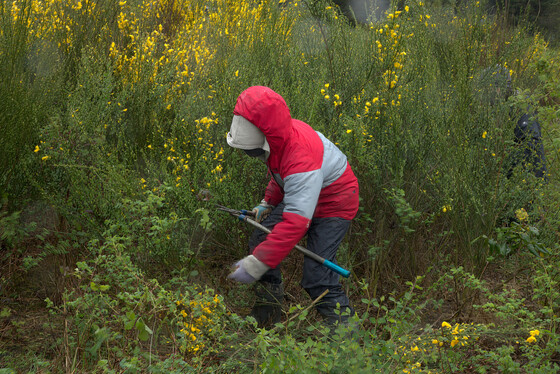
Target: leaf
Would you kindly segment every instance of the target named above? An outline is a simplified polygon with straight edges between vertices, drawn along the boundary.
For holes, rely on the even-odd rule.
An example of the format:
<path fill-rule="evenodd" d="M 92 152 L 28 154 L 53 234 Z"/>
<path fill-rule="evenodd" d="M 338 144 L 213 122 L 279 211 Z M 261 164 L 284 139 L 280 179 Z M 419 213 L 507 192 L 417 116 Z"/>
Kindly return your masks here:
<path fill-rule="evenodd" d="M 145 330 L 141 330 L 143 331 L 139 331 L 139 335 L 138 336 L 141 341 L 147 341 L 149 339 L 149 335 L 147 331 Z"/>
<path fill-rule="evenodd" d="M 130 320 L 135 320 L 136 318 L 135 313 L 132 311 L 127 311 L 126 313 L 126 317 Z"/>
<path fill-rule="evenodd" d="M 499 253 L 503 256 L 505 257 L 512 253 L 511 249 L 507 244 L 503 243 L 499 245 Z"/>
<path fill-rule="evenodd" d="M 3 308 L 1 312 L 0 313 L 0 318 L 6 318 L 11 316 L 11 310 L 8 308 Z"/>
<path fill-rule="evenodd" d="M 531 244 L 530 243 L 527 247 L 530 252 L 534 255 L 538 257 L 540 257 L 538 252 L 536 251 L 535 247 Z"/>
<path fill-rule="evenodd" d="M 110 285 L 99 285 L 100 292 L 101 291 L 107 291 L 110 287 Z"/>
<path fill-rule="evenodd" d="M 136 326 L 139 333 L 138 338 L 143 341 L 147 341 L 152 333 L 152 330 L 146 326 L 144 322 L 140 319 L 139 319 L 137 324 Z"/>
<path fill-rule="evenodd" d="M 538 228 L 531 226 L 529 226 L 529 231 L 537 236 L 539 235 L 539 231 Z"/>
<path fill-rule="evenodd" d="M 131 330 L 134 326 L 135 322 L 136 321 L 133 320 L 125 322 L 124 326 L 125 330 Z"/>

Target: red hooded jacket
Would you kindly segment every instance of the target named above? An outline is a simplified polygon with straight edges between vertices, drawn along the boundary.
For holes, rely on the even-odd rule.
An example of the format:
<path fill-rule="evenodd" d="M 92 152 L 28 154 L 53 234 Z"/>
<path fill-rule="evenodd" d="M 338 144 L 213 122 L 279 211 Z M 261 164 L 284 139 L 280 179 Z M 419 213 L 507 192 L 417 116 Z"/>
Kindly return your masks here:
<path fill-rule="evenodd" d="M 260 86 L 247 88 L 238 98 L 233 115 L 240 115 L 260 129 L 265 135 L 270 147 L 270 155 L 267 161 L 267 165 L 272 176 L 265 193 L 265 200 L 272 205 L 277 205 L 284 200 L 285 206 L 281 222 L 276 225 L 264 241 L 254 249 L 253 256 L 273 269 L 280 263 L 307 232 L 313 217 L 338 217 L 350 220 L 355 217 L 359 204 L 359 189 L 358 182 L 344 154 L 331 142 L 304 122 L 292 118 L 288 106 L 280 95 L 269 88 Z"/>

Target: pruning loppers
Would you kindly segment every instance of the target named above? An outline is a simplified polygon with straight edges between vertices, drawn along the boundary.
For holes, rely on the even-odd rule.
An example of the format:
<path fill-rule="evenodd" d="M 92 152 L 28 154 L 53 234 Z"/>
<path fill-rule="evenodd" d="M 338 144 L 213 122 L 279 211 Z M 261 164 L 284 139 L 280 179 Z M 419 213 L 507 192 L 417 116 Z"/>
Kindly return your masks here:
<path fill-rule="evenodd" d="M 242 210 L 237 210 L 233 209 L 217 204 L 215 204 L 218 210 L 226 212 L 236 217 L 241 221 L 243 221 L 268 234 L 272 231 L 260 224 L 250 217 L 254 217 L 254 213 L 252 211 Z M 333 271 L 346 278 L 350 276 L 351 272 L 330 261 L 299 245 L 296 245 L 295 248 L 306 256 L 309 257 Z"/>

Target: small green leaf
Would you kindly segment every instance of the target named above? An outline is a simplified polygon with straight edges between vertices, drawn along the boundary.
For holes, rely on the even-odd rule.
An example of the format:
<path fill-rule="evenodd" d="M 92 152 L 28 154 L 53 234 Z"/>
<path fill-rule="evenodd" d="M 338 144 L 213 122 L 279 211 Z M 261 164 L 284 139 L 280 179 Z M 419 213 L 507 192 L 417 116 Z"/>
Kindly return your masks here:
<path fill-rule="evenodd" d="M 11 315 L 11 310 L 8 308 L 3 308 L 1 312 L 0 313 L 0 318 L 4 318 L 12 316 Z"/>
<path fill-rule="evenodd" d="M 136 325 L 137 330 L 140 332 L 145 331 L 145 326 L 144 322 L 140 319 L 139 319 Z"/>
<path fill-rule="evenodd" d="M 147 341 L 149 339 L 149 335 L 147 331 L 145 330 L 141 330 L 143 331 L 139 331 L 139 335 L 138 336 L 141 341 Z"/>
<path fill-rule="evenodd" d="M 124 326 L 125 330 L 131 330 L 134 326 L 135 322 L 136 321 L 133 320 L 125 322 Z"/>
<path fill-rule="evenodd" d="M 130 320 L 135 320 L 136 318 L 135 313 L 132 311 L 127 311 L 126 313 L 126 317 Z"/>

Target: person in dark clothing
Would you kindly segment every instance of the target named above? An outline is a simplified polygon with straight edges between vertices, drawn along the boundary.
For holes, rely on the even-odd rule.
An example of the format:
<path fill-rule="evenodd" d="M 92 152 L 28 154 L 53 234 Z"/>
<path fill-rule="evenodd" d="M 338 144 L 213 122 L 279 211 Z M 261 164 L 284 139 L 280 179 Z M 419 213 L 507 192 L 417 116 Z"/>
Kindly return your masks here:
<path fill-rule="evenodd" d="M 528 106 L 526 111 L 517 121 L 513 133 L 513 140 L 516 146 L 509 158 L 507 174 L 508 178 L 512 177 L 514 169 L 519 166 L 530 173 L 546 182 L 548 178 L 547 173 L 546 160 L 542 138 L 541 127 L 536 110 Z M 510 72 L 504 67 L 498 65 L 484 70 L 480 75 L 479 83 L 482 101 L 488 103 L 492 106 L 498 105 L 498 103 L 507 101 L 513 92 Z"/>
<path fill-rule="evenodd" d="M 548 173 L 547 169 L 543 143 L 542 142 L 541 127 L 535 112 L 533 113 L 524 113 L 517 122 L 514 131 L 514 141 L 517 147 L 512 158 L 512 164 L 507 176 L 510 178 L 516 165 L 521 165 L 523 169 L 528 171 L 545 182 L 548 182 Z"/>

